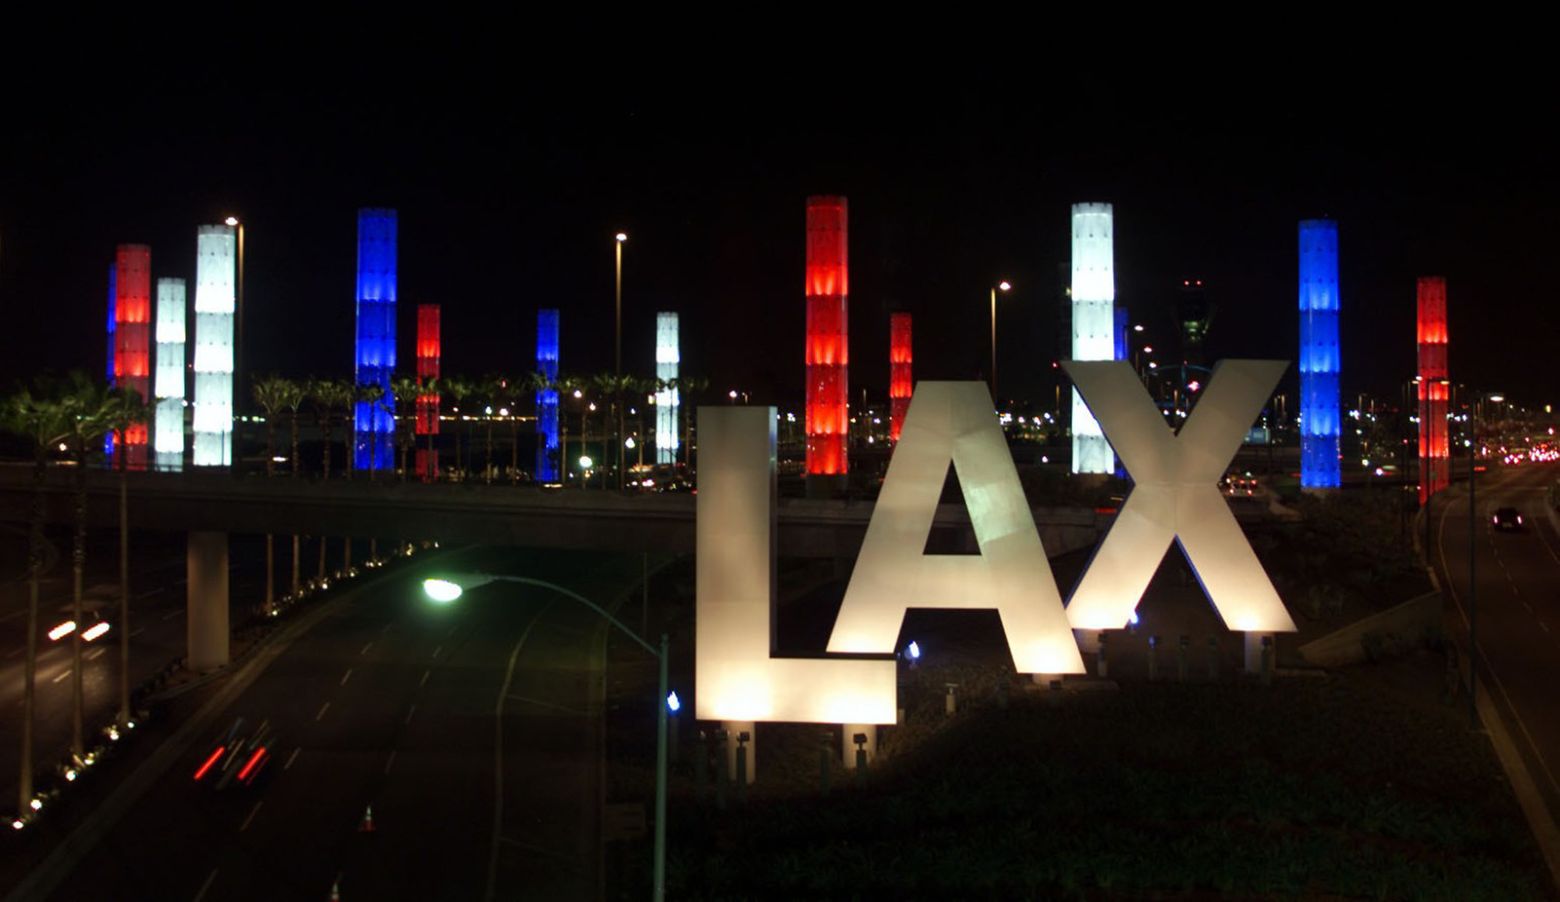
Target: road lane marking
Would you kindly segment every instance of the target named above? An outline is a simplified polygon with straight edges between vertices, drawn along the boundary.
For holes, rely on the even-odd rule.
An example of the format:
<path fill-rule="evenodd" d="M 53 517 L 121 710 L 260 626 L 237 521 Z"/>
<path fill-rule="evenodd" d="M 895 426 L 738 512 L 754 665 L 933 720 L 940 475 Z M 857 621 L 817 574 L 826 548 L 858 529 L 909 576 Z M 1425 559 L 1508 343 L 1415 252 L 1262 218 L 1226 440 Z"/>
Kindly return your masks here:
<path fill-rule="evenodd" d="M 1551 630 L 1543 620 L 1538 621 L 1540 626 L 1546 633 Z"/>
<path fill-rule="evenodd" d="M 51 683 L 57 684 L 70 676 L 72 671 L 67 669 L 51 680 Z"/>
<path fill-rule="evenodd" d="M 200 888 L 192 902 L 201 902 L 217 876 L 218 870 L 214 868 Z"/>
<path fill-rule="evenodd" d="M 515 668 L 520 652 L 533 629 L 553 603 L 549 602 L 536 613 L 519 638 L 509 658 L 504 679 L 499 691 L 495 708 L 495 747 L 494 788 L 493 795 L 494 803 L 492 833 L 484 901 L 489 902 L 494 898 L 503 820 L 503 722 L 505 701 L 509 694 Z"/>
<path fill-rule="evenodd" d="M 186 612 L 182 609 L 178 609 L 164 615 L 161 619 L 165 621 L 181 616 Z"/>
<path fill-rule="evenodd" d="M 419 688 L 424 687 L 431 674 L 431 669 L 425 671 L 419 683 Z"/>
<path fill-rule="evenodd" d="M 374 643 L 371 641 L 366 644 L 360 652 L 360 656 L 366 655 L 367 653 Z"/>
<path fill-rule="evenodd" d="M 457 631 L 459 627 L 457 625 L 456 627 L 452 627 L 446 635 L 447 639 L 453 636 Z"/>
<path fill-rule="evenodd" d="M 432 654 L 432 659 L 437 659 L 442 650 L 442 644 L 435 648 Z"/>
<path fill-rule="evenodd" d="M 98 648 L 89 653 L 85 656 L 86 660 L 94 660 L 104 654 L 107 648 Z"/>
<path fill-rule="evenodd" d="M 392 623 L 386 623 L 382 630 L 381 634 L 383 635 L 387 633 L 391 629 Z"/>
<path fill-rule="evenodd" d="M 288 758 L 283 769 L 285 771 L 291 767 L 301 751 L 301 747 L 296 747 Z"/>
<path fill-rule="evenodd" d="M 132 638 L 141 634 L 146 631 L 146 627 L 141 627 L 129 633 Z"/>
<path fill-rule="evenodd" d="M 239 832 L 244 832 L 253 820 L 263 804 L 263 800 L 256 802 L 254 807 L 239 828 Z"/>
<path fill-rule="evenodd" d="M 410 724 L 414 713 L 416 709 L 416 705 L 414 704 L 410 706 L 410 707 L 404 721 L 404 724 Z"/>
<path fill-rule="evenodd" d="M 571 715 L 580 716 L 587 714 L 585 710 L 572 708 L 538 699 L 513 694 L 506 697 L 510 700 L 520 702 L 566 713 Z"/>
<path fill-rule="evenodd" d="M 387 776 L 391 771 L 396 755 L 396 750 L 392 750 L 386 762 L 384 769 L 384 772 Z"/>
<path fill-rule="evenodd" d="M 5 655 L 6 658 L 10 658 L 15 657 L 21 654 L 25 651 L 25 646 L 14 649 L 14 650 Z"/>
<path fill-rule="evenodd" d="M 321 720 L 330 706 L 330 701 L 325 702 L 315 718 L 317 722 Z"/>
<path fill-rule="evenodd" d="M 348 668 L 341 680 L 339 684 L 341 686 L 345 686 L 353 672 L 352 668 Z"/>

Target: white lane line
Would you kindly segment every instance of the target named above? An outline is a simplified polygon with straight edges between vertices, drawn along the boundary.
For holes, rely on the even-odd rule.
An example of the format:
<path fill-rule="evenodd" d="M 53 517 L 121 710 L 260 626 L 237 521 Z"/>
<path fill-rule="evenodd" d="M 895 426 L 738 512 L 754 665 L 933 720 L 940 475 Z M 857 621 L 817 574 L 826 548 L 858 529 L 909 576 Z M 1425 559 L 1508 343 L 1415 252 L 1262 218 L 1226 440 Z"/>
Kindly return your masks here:
<path fill-rule="evenodd" d="M 85 655 L 85 660 L 94 660 L 104 654 L 107 648 L 98 648 Z"/>
<path fill-rule="evenodd" d="M 17 648 L 10 652 L 5 655 L 6 658 L 10 658 L 15 657 L 21 654 L 25 651 L 25 646 Z"/>
<path fill-rule="evenodd" d="M 382 635 L 387 633 L 391 628 L 393 624 L 391 623 L 386 623 L 382 630 Z"/>
<path fill-rule="evenodd" d="M 578 716 L 588 714 L 585 710 L 572 708 L 554 703 L 524 696 L 512 694 L 506 697 L 512 701 L 519 702 Z"/>
<path fill-rule="evenodd" d="M 1544 621 L 1538 621 L 1540 626 L 1546 633 L 1550 631 L 1550 629 Z"/>
<path fill-rule="evenodd" d="M 285 771 L 291 767 L 301 751 L 301 747 L 296 747 L 288 758 L 283 769 Z"/>
<path fill-rule="evenodd" d="M 253 820 L 263 804 L 263 800 L 256 802 L 254 807 L 239 828 L 239 832 L 244 832 Z"/>
<path fill-rule="evenodd" d="M 360 652 L 360 656 L 366 655 L 374 643 L 371 641 L 365 645 Z"/>
<path fill-rule="evenodd" d="M 421 688 L 425 685 L 429 678 L 431 674 L 431 669 L 425 671 L 419 683 L 419 688 Z"/>
<path fill-rule="evenodd" d="M 201 902 L 217 876 L 218 870 L 214 868 L 200 888 L 194 897 L 193 902 Z"/>
<path fill-rule="evenodd" d="M 432 654 L 432 659 L 437 659 L 442 651 L 442 644 L 435 648 Z"/>
<path fill-rule="evenodd" d="M 315 719 L 317 722 L 321 720 L 330 706 L 330 702 L 326 701 L 322 706 Z"/>
<path fill-rule="evenodd" d="M 51 680 L 51 683 L 57 684 L 58 683 L 69 677 L 72 671 L 68 668 Z"/>
<path fill-rule="evenodd" d="M 404 724 L 409 724 L 411 721 L 414 713 L 416 709 L 416 705 L 414 703 L 409 709 L 404 721 Z"/>
<path fill-rule="evenodd" d="M 183 609 L 178 609 L 162 616 L 162 620 L 166 621 L 182 615 L 185 613 Z M 213 874 L 215 874 L 214 870 Z"/>
<path fill-rule="evenodd" d="M 447 639 L 453 636 L 457 631 L 459 627 L 457 625 L 456 627 L 452 627 L 446 635 Z"/>
<path fill-rule="evenodd" d="M 396 750 L 392 750 L 386 762 L 384 769 L 384 772 L 387 776 L 391 771 L 396 755 Z"/>
<path fill-rule="evenodd" d="M 138 636 L 146 631 L 146 627 L 141 627 L 129 633 L 132 638 Z"/>
<path fill-rule="evenodd" d="M 490 902 L 494 897 L 503 821 L 503 760 L 504 712 L 505 702 L 509 694 L 513 676 L 518 657 L 531 632 L 552 604 L 548 603 L 536 613 L 519 638 L 509 658 L 504 679 L 500 687 L 495 708 L 495 757 L 493 798 L 494 802 L 492 832 L 484 901 Z"/>
<path fill-rule="evenodd" d="M 352 668 L 348 668 L 341 680 L 339 686 L 345 686 L 353 672 Z"/>

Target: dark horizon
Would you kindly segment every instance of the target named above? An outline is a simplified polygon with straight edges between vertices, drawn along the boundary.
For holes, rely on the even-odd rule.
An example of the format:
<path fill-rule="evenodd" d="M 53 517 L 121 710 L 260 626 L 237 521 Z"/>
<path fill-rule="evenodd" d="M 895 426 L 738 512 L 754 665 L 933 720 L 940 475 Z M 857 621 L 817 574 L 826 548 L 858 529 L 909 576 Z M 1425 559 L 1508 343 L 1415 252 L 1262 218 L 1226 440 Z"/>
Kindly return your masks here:
<path fill-rule="evenodd" d="M 33 79 L 15 140 L 0 147 L 0 305 L 6 323 L 0 376 L 8 380 L 49 368 L 102 371 L 106 270 L 116 243 L 150 243 L 154 276 L 193 277 L 195 226 L 233 214 L 246 222 L 246 370 L 345 378 L 352 370 L 356 209 L 386 205 L 400 212 L 398 368 L 410 371 L 416 303 L 442 303 L 445 373 L 527 372 L 534 368 L 535 309 L 562 308 L 563 372 L 599 372 L 612 368 L 612 234 L 625 230 L 624 358 L 627 369 L 650 372 L 656 310 L 682 312 L 684 371 L 767 402 L 801 400 L 803 205 L 808 194 L 845 194 L 850 202 L 852 400 L 886 401 L 888 313 L 914 313 L 916 378 L 980 378 L 988 365 L 986 289 L 1000 277 L 1016 286 L 999 304 L 1002 395 L 1042 398 L 1057 351 L 1056 309 L 1068 252 L 1069 204 L 1090 199 L 1115 204 L 1118 299 L 1164 348 L 1173 347 L 1169 318 L 1181 279 L 1203 278 L 1216 310 L 1206 355 L 1296 358 L 1296 223 L 1324 215 L 1340 222 L 1342 394 L 1364 391 L 1393 399 L 1414 370 L 1415 277 L 1441 274 L 1449 280 L 1452 378 L 1535 406 L 1552 401 L 1546 353 L 1560 316 L 1535 287 L 1556 281 L 1560 215 L 1546 141 L 1520 131 L 1496 131 L 1500 113 L 1463 108 L 1441 113 L 1441 140 L 1406 141 L 1418 104 L 1372 115 L 1363 97 L 1326 130 L 1301 127 L 1315 111 L 1281 102 L 1176 104 L 1173 96 L 1119 100 L 1100 88 L 1070 100 L 1014 101 L 990 73 L 963 83 L 907 84 L 900 94 L 854 95 L 821 113 L 808 105 L 809 84 L 759 90 L 740 110 L 646 83 L 576 107 L 533 88 L 514 94 L 501 66 L 462 63 L 436 80 L 389 73 L 367 95 L 357 77 L 336 71 L 313 89 L 222 73 L 192 84 L 156 79 L 127 101 Z"/>

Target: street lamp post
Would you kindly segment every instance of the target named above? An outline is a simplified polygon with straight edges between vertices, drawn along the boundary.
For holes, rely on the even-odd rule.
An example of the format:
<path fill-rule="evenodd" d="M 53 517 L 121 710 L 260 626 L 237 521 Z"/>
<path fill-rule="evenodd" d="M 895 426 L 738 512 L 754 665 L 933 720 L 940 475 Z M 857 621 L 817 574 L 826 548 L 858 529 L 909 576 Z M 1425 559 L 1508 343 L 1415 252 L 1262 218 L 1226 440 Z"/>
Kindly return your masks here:
<path fill-rule="evenodd" d="M 662 633 L 658 650 L 601 607 L 578 593 L 554 583 L 527 577 L 482 573 L 458 574 L 451 579 L 426 579 L 422 585 L 428 597 L 440 603 L 449 603 L 460 597 L 464 590 L 493 582 L 509 582 L 543 588 L 559 593 L 593 610 L 658 660 L 656 791 L 655 792 L 653 898 L 657 902 L 663 902 L 665 893 L 666 815 L 668 755 L 669 637 Z"/>
<path fill-rule="evenodd" d="M 622 288 L 622 257 L 623 247 L 628 237 L 623 231 L 615 234 L 615 366 L 614 373 L 621 381 L 622 371 L 621 348 Z M 618 390 L 614 403 L 618 412 L 618 424 L 619 466 L 618 471 L 620 492 L 624 489 L 625 477 L 624 472 L 626 461 L 622 443 L 624 429 L 621 390 Z"/>
<path fill-rule="evenodd" d="M 998 291 L 1006 292 L 1011 289 L 1011 284 L 1004 279 L 990 289 L 990 305 L 991 359 L 990 378 L 993 403 L 997 404 L 997 337 L 996 300 Z"/>

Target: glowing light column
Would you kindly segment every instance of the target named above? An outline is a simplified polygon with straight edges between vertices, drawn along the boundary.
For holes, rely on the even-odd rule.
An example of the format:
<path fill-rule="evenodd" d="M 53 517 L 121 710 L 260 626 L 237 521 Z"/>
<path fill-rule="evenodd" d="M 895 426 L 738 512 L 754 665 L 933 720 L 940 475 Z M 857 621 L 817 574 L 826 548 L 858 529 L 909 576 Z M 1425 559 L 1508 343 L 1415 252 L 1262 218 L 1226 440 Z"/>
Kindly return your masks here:
<path fill-rule="evenodd" d="M 1448 420 L 1448 335 L 1445 279 L 1441 277 L 1422 277 L 1417 281 L 1419 383 L 1418 388 L 1419 410 L 1420 503 L 1424 504 L 1431 495 L 1450 484 Z"/>
<path fill-rule="evenodd" d="M 806 460 L 809 487 L 816 493 L 826 492 L 826 484 L 820 477 L 842 477 L 848 472 L 848 282 L 847 199 L 841 196 L 814 196 L 807 199 L 806 226 L 806 338 L 805 359 L 807 380 L 805 426 L 807 435 Z"/>
<path fill-rule="evenodd" d="M 185 359 L 187 300 L 186 284 L 183 279 L 162 278 L 157 280 L 156 363 L 154 374 L 154 394 L 156 401 L 153 439 L 156 465 L 158 469 L 177 470 L 182 468 L 185 442 L 184 435 L 184 410 L 186 395 L 186 374 Z"/>
<path fill-rule="evenodd" d="M 679 424 L 680 390 L 674 387 L 666 387 L 667 383 L 678 379 L 680 359 L 679 336 L 679 315 L 675 312 L 658 312 L 657 317 L 656 344 L 656 376 L 659 383 L 655 396 L 656 411 L 656 464 L 675 464 L 679 443 Z"/>
<path fill-rule="evenodd" d="M 232 461 L 233 385 L 236 270 L 236 229 L 226 225 L 208 225 L 197 228 L 197 270 L 195 300 L 195 322 L 193 448 L 193 466 L 229 466 Z"/>
<path fill-rule="evenodd" d="M 1108 203 L 1079 203 L 1072 206 L 1072 267 L 1071 290 L 1072 329 L 1072 359 L 1076 361 L 1111 360 L 1115 354 L 1113 303 L 1115 296 L 1113 265 L 1113 206 Z M 1099 425 L 1075 387 L 1072 402 L 1072 469 L 1074 473 L 1107 474 L 1113 471 L 1113 452 Z"/>
<path fill-rule="evenodd" d="M 1340 362 L 1338 324 L 1339 299 L 1337 224 L 1329 220 L 1306 220 L 1299 223 L 1299 262 L 1301 470 L 1301 489 L 1339 488 L 1341 482 L 1338 449 L 1340 424 L 1338 403 Z"/>
<path fill-rule="evenodd" d="M 891 406 L 890 440 L 898 443 L 906 412 L 909 407 L 913 390 L 912 371 L 912 316 L 908 313 L 895 313 L 890 316 L 890 385 L 889 391 Z"/>
<path fill-rule="evenodd" d="M 559 397 L 556 388 L 548 387 L 537 391 L 535 396 L 537 432 L 538 436 L 536 466 L 536 480 L 542 482 L 560 482 L 560 471 L 558 463 L 559 445 Z M 558 375 L 560 340 L 560 318 L 558 309 L 540 309 L 538 313 L 536 351 L 537 371 L 544 376 L 550 386 L 556 382 Z"/>
<path fill-rule="evenodd" d="M 435 304 L 422 304 L 417 307 L 416 376 L 420 388 L 439 377 L 441 348 L 440 333 L 440 306 Z M 440 398 L 437 392 L 423 391 L 416 398 L 415 435 L 432 436 L 439 433 Z M 437 453 L 430 438 L 426 448 L 416 451 L 416 469 L 423 481 L 431 481 L 437 477 Z"/>
<path fill-rule="evenodd" d="M 151 397 L 150 373 L 151 313 L 150 248 L 144 245 L 119 245 L 116 254 L 116 293 L 115 312 L 116 324 L 115 385 L 126 390 L 135 390 L 147 402 Z M 146 423 L 138 423 L 126 429 L 124 435 L 126 462 L 130 469 L 146 468 L 149 432 Z"/>
<path fill-rule="evenodd" d="M 355 382 L 360 390 L 377 387 L 381 393 L 377 402 L 364 399 L 356 402 L 354 417 L 355 466 L 360 470 L 380 470 L 394 468 L 394 399 L 390 384 L 395 362 L 397 279 L 397 215 L 394 210 L 367 208 L 358 211 L 358 277 L 357 281 Z"/>

